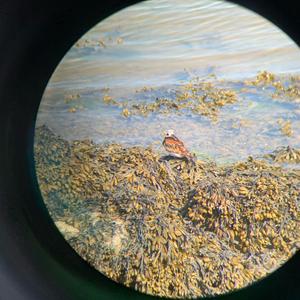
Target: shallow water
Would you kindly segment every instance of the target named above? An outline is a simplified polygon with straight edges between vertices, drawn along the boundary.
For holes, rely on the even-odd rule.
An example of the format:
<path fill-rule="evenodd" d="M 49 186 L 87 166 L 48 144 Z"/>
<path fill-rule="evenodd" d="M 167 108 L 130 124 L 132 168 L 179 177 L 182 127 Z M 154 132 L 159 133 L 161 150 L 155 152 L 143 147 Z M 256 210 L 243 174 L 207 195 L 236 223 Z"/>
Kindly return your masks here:
<path fill-rule="evenodd" d="M 237 102 L 221 109 L 217 122 L 211 122 L 207 117 L 195 115 L 187 112 L 181 115 L 173 114 L 165 115 L 153 113 L 146 117 L 140 116 L 132 116 L 125 119 L 121 114 L 122 108 L 114 107 L 104 104 L 102 100 L 104 93 L 99 91 L 83 93 L 79 100 L 75 100 L 77 105 L 85 107 L 74 113 L 68 112 L 66 105 L 62 100 L 64 95 L 52 95 L 51 99 L 57 100 L 40 112 L 39 118 L 56 132 L 68 139 L 92 139 L 98 143 L 121 143 L 129 146 L 138 145 L 147 146 L 151 145 L 159 151 L 163 152 L 161 145 L 164 131 L 171 128 L 175 130 L 176 134 L 185 142 L 186 146 L 200 158 L 210 158 L 222 162 L 231 162 L 246 158 L 250 155 L 262 155 L 272 151 L 278 147 L 287 145 L 300 148 L 300 105 L 296 103 L 285 103 L 272 100 L 269 93 L 255 87 L 247 92 L 239 92 Z M 172 86 L 158 91 L 138 93 L 133 92 L 129 98 L 132 102 L 152 98 L 162 94 L 172 97 Z M 293 133 L 291 137 L 283 135 L 277 122 L 279 119 L 291 120 Z M 240 91 L 237 87 L 239 84 L 225 84 L 232 89 Z M 113 91 L 109 94 L 117 97 L 118 93 Z M 75 104 L 68 104 L 70 108 Z M 122 97 L 127 99 L 127 95 Z"/>
<path fill-rule="evenodd" d="M 227 2 L 213 1 L 178 1 L 157 0 L 145 2 L 122 11 L 103 21 L 89 32 L 82 40 L 102 41 L 105 46 L 101 45 L 82 47 L 72 47 L 55 72 L 42 99 L 36 125 L 46 124 L 57 133 L 68 139 L 77 139 L 90 138 L 99 143 L 115 142 L 130 145 L 154 146 L 159 151 L 164 151 L 160 145 L 163 137 L 164 130 L 173 129 L 191 151 L 196 153 L 199 158 L 208 158 L 223 162 L 229 162 L 244 159 L 249 155 L 261 155 L 271 151 L 280 146 L 300 147 L 300 105 L 296 103 L 277 102 L 272 100 L 270 91 L 255 87 L 243 91 L 242 79 L 254 76 L 259 70 L 266 69 L 271 72 L 294 74 L 300 73 L 300 52 L 297 46 L 283 33 L 272 24 L 249 11 Z M 121 116 L 122 109 L 107 105 L 101 100 L 106 93 L 117 99 L 131 99 L 135 101 L 153 101 L 157 97 L 174 97 L 174 90 L 195 76 L 204 77 L 212 73 L 225 81 L 215 83 L 238 92 L 238 101 L 221 109 L 217 123 L 210 122 L 206 117 L 189 114 L 175 115 L 152 114 L 147 117 L 135 116 L 128 118 Z M 282 134 L 277 123 L 280 118 L 292 121 L 293 136 L 289 137 Z M 68 93 L 81 93 L 81 98 L 66 103 L 64 98 Z M 137 93 L 135 89 L 139 89 L 145 85 L 154 87 L 154 91 Z M 76 112 L 71 114 L 68 110 L 76 106 Z M 100 89 L 110 87 L 109 93 Z"/>

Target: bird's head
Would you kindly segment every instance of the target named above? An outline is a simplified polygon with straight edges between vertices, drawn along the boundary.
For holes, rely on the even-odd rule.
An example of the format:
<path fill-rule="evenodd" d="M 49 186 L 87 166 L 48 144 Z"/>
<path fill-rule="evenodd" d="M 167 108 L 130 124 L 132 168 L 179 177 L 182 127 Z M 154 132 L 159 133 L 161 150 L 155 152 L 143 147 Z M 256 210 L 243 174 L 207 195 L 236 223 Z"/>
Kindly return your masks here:
<path fill-rule="evenodd" d="M 170 137 L 174 135 L 174 130 L 170 129 L 171 130 L 167 130 L 165 133 L 165 136 L 168 137 Z"/>

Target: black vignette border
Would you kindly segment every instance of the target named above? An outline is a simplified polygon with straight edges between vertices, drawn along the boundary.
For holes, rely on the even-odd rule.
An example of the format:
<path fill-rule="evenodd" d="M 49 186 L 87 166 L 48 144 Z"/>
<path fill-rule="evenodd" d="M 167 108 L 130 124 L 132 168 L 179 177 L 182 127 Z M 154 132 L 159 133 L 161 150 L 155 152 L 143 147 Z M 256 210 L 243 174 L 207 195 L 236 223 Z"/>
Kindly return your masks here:
<path fill-rule="evenodd" d="M 35 177 L 33 162 L 33 137 L 36 113 L 44 90 L 51 75 L 61 59 L 78 38 L 102 19 L 124 7 L 139 2 L 117 0 L 97 1 L 93 0 L 79 1 L 60 0 L 62 1 L 12 0 L 8 1 L 0 0 L 0 99 L 1 103 L 0 114 L 0 126 L 2 141 L 0 145 L 0 244 L 0 299 L 47 299 L 154 299 L 154 297 L 147 296 L 126 288 L 113 282 L 100 274 L 83 261 L 67 244 L 49 219 L 48 213 L 41 200 Z M 299 275 L 300 256 L 298 252 L 290 261 L 272 275 L 248 288 L 235 293 L 222 296 L 217 298 L 230 300 L 241 299 L 285 299 L 292 300 L 300 299 Z M 299 4 L 291 0 L 282 1 L 236 0 L 234 2 L 252 10 L 267 18 L 284 31 L 299 45 L 300 41 L 300 29 Z"/>

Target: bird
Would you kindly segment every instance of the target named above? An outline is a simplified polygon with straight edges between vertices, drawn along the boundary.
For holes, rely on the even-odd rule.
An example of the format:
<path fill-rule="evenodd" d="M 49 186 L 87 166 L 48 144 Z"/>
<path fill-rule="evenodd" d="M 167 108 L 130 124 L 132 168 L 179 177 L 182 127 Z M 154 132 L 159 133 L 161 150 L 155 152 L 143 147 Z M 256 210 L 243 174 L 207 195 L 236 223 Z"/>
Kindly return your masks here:
<path fill-rule="evenodd" d="M 184 144 L 180 139 L 175 136 L 174 132 L 175 131 L 170 129 L 165 132 L 165 136 L 163 141 L 162 143 L 166 151 L 169 152 L 171 156 L 179 158 L 185 158 L 193 163 L 195 163 L 194 157 L 187 149 Z"/>

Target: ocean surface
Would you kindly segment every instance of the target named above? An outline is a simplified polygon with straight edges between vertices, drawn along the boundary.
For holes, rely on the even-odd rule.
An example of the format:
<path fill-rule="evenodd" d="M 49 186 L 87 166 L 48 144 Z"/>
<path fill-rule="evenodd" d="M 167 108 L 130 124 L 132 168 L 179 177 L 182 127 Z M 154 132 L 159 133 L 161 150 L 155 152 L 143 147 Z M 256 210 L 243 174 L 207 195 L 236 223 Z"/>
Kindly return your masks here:
<path fill-rule="evenodd" d="M 300 105 L 298 101 L 274 101 L 271 96 L 272 91 L 254 87 L 245 89 L 244 80 L 254 78 L 259 71 L 267 70 L 281 76 L 300 75 L 300 51 L 297 45 L 284 33 L 274 25 L 260 16 L 231 2 L 200 0 L 149 0 L 127 8 L 102 21 L 79 40 L 64 57 L 54 73 L 43 96 L 37 117 L 37 126 L 46 124 L 55 132 L 68 140 L 89 138 L 98 143 L 118 142 L 128 146 L 137 145 L 146 146 L 153 145 L 159 151 L 164 152 L 161 146 L 164 130 L 174 129 L 177 136 L 183 140 L 189 149 L 201 157 L 206 157 L 221 162 L 230 162 L 244 159 L 249 155 L 262 155 L 282 146 L 300 147 Z M 217 122 L 212 122 L 205 117 L 186 113 L 181 115 L 152 113 L 148 117 L 136 116 L 125 118 L 121 115 L 122 109 L 103 103 L 105 94 L 117 99 L 139 102 L 152 101 L 157 97 L 172 97 L 172 93 L 194 77 L 207 78 L 212 74 L 216 77 L 214 85 L 237 91 L 238 101 L 221 109 Z M 293 133 L 290 137 L 281 133 L 278 123 L 279 118 L 291 122 Z M 80 94 L 80 98 L 70 101 L 65 101 L 72 94 Z M 152 91 L 140 91 L 144 86 L 153 87 Z"/>

